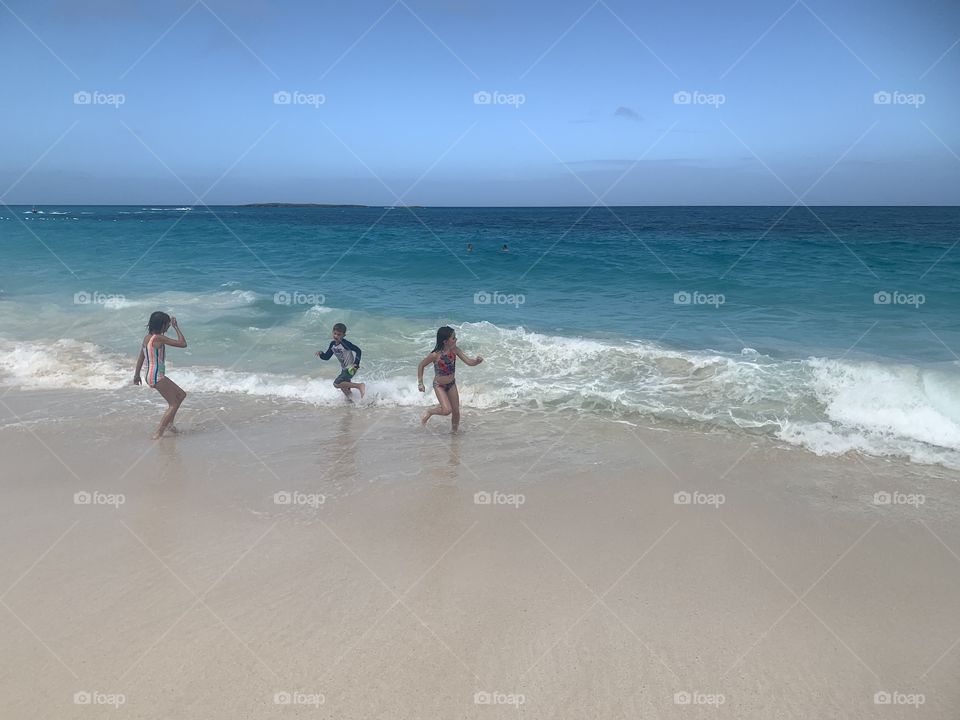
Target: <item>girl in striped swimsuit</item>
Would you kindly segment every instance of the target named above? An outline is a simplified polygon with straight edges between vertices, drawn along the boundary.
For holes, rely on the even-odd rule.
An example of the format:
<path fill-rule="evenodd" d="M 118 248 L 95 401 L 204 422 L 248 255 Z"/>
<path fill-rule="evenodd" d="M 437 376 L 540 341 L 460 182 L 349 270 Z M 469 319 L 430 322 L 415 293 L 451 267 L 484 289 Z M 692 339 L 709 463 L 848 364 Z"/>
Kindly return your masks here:
<path fill-rule="evenodd" d="M 148 324 L 148 334 L 144 336 L 141 350 L 137 362 L 134 379 L 134 385 L 141 385 L 141 369 L 146 368 L 145 376 L 148 386 L 155 388 L 169 404 L 152 439 L 160 439 L 168 429 L 172 434 L 178 432 L 173 423 L 177 412 L 186 396 L 185 392 L 165 375 L 165 347 L 168 345 L 179 348 L 187 348 L 187 342 L 179 328 L 176 319 L 163 312 L 157 311 L 150 316 Z M 168 338 L 165 334 L 171 326 L 177 334 L 177 339 Z"/>

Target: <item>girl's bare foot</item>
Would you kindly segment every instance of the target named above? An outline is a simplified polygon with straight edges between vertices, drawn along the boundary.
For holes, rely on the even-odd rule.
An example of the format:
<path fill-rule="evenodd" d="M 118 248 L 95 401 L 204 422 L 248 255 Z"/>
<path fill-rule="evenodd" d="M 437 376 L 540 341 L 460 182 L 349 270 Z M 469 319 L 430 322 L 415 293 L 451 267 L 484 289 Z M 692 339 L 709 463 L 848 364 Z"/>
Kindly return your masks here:
<path fill-rule="evenodd" d="M 363 399 L 365 393 L 365 389 L 366 389 L 365 383 L 360 383 L 359 386 L 359 390 L 361 399 Z"/>
<path fill-rule="evenodd" d="M 157 440 L 161 439 L 163 434 L 162 431 L 158 431 L 153 434 L 153 435 L 151 439 L 153 440 Z"/>
<path fill-rule="evenodd" d="M 425 426 L 429 419 L 431 415 L 429 411 L 425 411 L 421 418 L 421 426 Z"/>

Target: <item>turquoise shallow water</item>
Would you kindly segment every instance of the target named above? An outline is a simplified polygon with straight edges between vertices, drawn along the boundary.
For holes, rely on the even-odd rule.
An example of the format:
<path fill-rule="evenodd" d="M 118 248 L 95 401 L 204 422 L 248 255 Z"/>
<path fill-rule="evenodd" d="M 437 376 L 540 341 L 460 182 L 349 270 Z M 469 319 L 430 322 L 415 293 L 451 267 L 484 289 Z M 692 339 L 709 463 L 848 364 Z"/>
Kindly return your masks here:
<path fill-rule="evenodd" d="M 148 313 L 159 308 L 177 315 L 191 344 L 186 352 L 169 354 L 170 371 L 186 388 L 257 394 L 322 405 L 339 401 L 330 383 L 336 369 L 313 358 L 313 350 L 326 345 L 332 323 L 343 320 L 364 352 L 363 376 L 371 383 L 371 403 L 411 406 L 423 402 L 413 385 L 416 362 L 429 350 L 438 324 L 456 324 L 465 350 L 486 356 L 487 364 L 463 370 L 464 402 L 489 412 L 508 407 L 540 412 L 575 410 L 629 422 L 678 423 L 770 434 L 818 452 L 857 451 L 955 465 L 960 451 L 960 287 L 959 208 L 429 208 L 47 207 L 0 207 L 0 380 L 21 387 L 112 387 L 127 381 Z"/>

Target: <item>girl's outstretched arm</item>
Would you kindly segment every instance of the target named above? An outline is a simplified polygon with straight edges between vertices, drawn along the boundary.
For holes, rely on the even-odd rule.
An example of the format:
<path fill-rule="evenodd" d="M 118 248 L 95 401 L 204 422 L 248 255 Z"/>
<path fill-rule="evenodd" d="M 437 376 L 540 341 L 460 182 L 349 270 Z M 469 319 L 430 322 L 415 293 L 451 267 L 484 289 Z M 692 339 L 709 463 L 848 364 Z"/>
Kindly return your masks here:
<path fill-rule="evenodd" d="M 484 360 L 480 355 L 473 359 L 468 358 L 458 346 L 456 349 L 456 355 L 462 360 L 469 366 L 474 366 L 480 364 Z"/>
<path fill-rule="evenodd" d="M 143 348 L 141 347 L 136 366 L 135 373 L 133 381 L 134 385 L 141 385 L 141 372 L 145 357 Z"/>
<path fill-rule="evenodd" d="M 423 380 L 423 374 L 425 367 L 436 360 L 437 353 L 431 352 L 418 364 L 418 387 L 421 392 L 425 391 Z"/>

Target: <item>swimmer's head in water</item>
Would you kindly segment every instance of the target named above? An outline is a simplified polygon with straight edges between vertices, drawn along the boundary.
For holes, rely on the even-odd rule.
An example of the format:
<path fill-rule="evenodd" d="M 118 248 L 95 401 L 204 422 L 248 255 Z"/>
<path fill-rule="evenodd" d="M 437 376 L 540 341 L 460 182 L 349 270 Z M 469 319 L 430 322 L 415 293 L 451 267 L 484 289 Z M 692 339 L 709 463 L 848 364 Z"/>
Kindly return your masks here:
<path fill-rule="evenodd" d="M 170 324 L 170 317 L 168 314 L 161 311 L 157 311 L 152 313 L 149 319 L 147 328 L 149 333 L 161 333 L 166 331 Z"/>
<path fill-rule="evenodd" d="M 436 339 L 436 344 L 433 352 L 438 352 L 444 349 L 444 347 L 448 340 L 452 339 L 454 343 L 456 342 L 455 332 L 452 327 L 446 326 L 438 328 Z"/>

